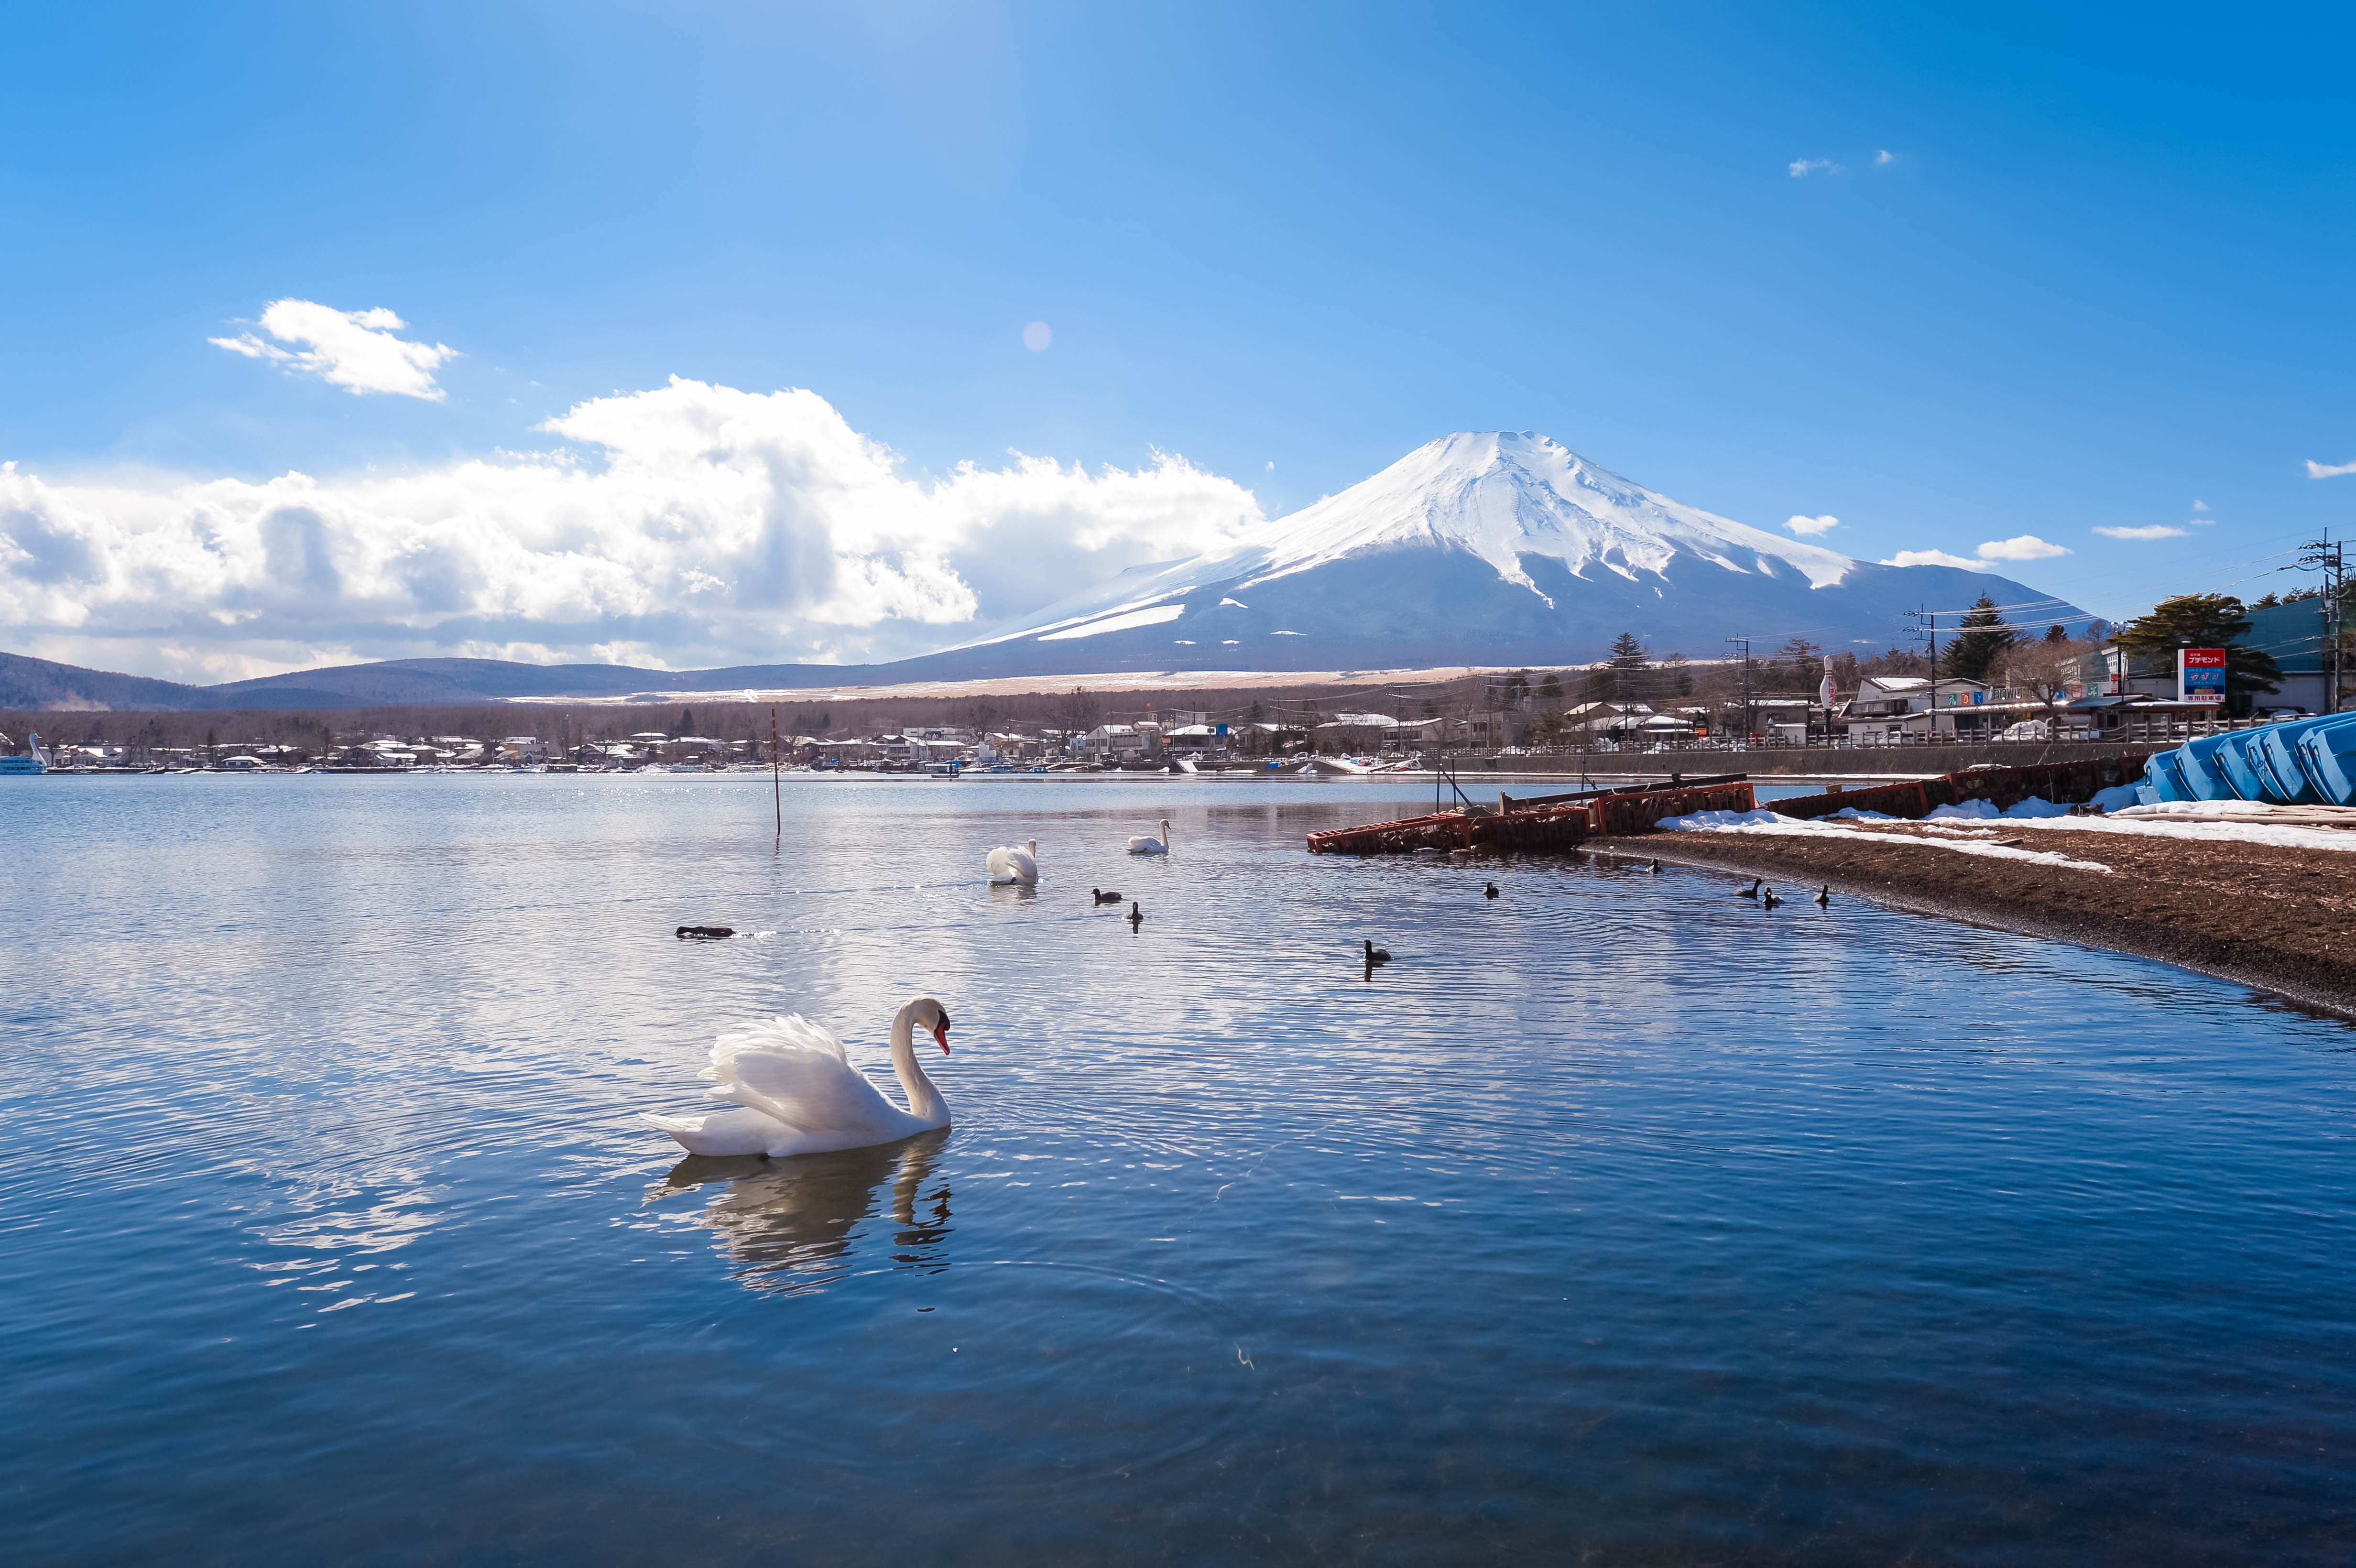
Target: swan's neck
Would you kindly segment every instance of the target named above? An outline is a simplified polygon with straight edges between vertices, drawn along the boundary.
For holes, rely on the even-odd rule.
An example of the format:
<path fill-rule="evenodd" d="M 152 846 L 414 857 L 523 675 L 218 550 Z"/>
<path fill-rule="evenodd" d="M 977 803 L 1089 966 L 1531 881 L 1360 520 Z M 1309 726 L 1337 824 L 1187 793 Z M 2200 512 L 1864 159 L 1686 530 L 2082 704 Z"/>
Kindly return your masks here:
<path fill-rule="evenodd" d="M 949 1117 L 946 1100 L 925 1073 L 913 1046 L 914 1003 L 905 1005 L 894 1018 L 890 1037 L 890 1050 L 893 1065 L 906 1099 L 910 1114 L 935 1125 L 945 1125 Z"/>

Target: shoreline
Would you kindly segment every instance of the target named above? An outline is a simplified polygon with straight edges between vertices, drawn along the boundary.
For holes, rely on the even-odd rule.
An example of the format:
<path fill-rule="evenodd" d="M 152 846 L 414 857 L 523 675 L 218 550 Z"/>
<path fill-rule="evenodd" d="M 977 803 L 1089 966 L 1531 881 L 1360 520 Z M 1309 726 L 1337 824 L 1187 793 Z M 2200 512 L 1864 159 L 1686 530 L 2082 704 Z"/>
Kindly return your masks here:
<path fill-rule="evenodd" d="M 2245 843 L 2154 842 L 2054 832 L 2036 843 L 2113 865 L 2112 873 L 2077 872 L 1894 844 L 1682 833 L 1591 840 L 1590 852 L 1785 882 L 1795 903 L 1819 887 L 1900 911 L 2145 958 L 2269 993 L 2302 1008 L 2356 1022 L 2356 923 L 2328 869 L 2312 864 L 2317 853 Z M 2302 884 L 2312 880 L 2332 890 L 2309 894 Z"/>

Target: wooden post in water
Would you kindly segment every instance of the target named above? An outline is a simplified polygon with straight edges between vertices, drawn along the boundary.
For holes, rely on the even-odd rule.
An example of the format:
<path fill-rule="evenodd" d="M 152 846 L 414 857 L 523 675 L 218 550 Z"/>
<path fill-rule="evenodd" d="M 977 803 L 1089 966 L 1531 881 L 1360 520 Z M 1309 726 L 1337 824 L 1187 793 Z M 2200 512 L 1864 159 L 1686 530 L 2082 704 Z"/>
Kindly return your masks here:
<path fill-rule="evenodd" d="M 773 703 L 769 709 L 772 725 L 773 801 L 776 814 L 776 835 L 778 844 L 782 839 L 781 758 L 776 708 Z"/>

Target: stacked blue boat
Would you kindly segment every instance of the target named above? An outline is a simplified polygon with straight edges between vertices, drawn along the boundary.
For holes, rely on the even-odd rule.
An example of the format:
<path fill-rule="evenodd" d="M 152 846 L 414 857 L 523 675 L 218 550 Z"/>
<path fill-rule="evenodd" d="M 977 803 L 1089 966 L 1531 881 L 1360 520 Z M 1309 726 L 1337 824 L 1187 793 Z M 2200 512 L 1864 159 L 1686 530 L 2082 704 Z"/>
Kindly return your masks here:
<path fill-rule="evenodd" d="M 2356 713 L 2343 713 L 2201 737 L 2148 758 L 2138 795 L 2148 804 L 2169 801 L 2245 800 L 2287 805 L 2307 804 L 2356 805 Z"/>

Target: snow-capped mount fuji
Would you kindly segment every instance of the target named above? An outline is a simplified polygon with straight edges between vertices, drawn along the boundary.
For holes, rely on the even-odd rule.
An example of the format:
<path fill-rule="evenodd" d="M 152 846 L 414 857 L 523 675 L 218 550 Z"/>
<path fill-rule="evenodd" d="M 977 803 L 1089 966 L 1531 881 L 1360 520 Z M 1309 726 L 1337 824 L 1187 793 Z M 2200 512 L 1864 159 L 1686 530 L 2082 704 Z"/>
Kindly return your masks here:
<path fill-rule="evenodd" d="M 1906 611 L 1958 608 L 1987 593 L 2029 622 L 2080 613 L 2013 580 L 1953 567 L 1879 565 L 1693 508 L 1601 468 L 1546 436 L 1526 432 L 1460 433 L 1435 440 L 1355 486 L 1262 527 L 1238 544 L 1213 554 L 1140 568 L 1055 603 L 985 639 L 912 663 L 977 675 L 1161 669 L 1324 669 L 1587 662 L 1601 657 L 1618 633 L 1632 631 L 1655 651 L 1720 657 L 1727 635 L 1748 635 L 1762 653 L 1799 634 L 1832 650 L 1869 644 L 1874 651 L 1903 641 L 1913 628 Z"/>
<path fill-rule="evenodd" d="M 1523 432 L 1452 435 L 1430 443 L 1360 485 L 1273 524 L 1253 584 L 1359 554 L 1386 549 L 1429 548 L 1471 553 L 1489 564 L 1500 579 L 1547 598 L 1523 569 L 1524 556 L 1560 560 L 1575 577 L 1599 568 L 1636 582 L 1645 571 L 1663 578 L 1678 554 L 1694 556 L 1729 571 L 1775 572 L 1778 564 L 1801 571 L 1815 587 L 1837 583 L 1857 562 L 1833 550 L 1798 543 L 1683 506 L 1596 466 L 1547 437 Z"/>

